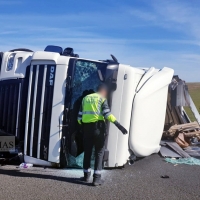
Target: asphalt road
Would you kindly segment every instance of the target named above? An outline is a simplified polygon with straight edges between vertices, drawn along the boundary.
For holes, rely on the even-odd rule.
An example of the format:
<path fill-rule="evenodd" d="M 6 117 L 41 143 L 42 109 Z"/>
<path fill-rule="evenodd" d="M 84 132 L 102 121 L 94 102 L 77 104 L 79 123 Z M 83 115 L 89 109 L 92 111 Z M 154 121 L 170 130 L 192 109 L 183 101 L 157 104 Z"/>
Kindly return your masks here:
<path fill-rule="evenodd" d="M 153 155 L 136 162 L 133 166 L 127 166 L 123 169 L 103 170 L 103 177 L 105 181 L 104 185 L 100 187 L 94 187 L 89 184 L 81 183 L 78 178 L 82 175 L 82 170 L 71 170 L 67 169 L 63 170 L 57 169 L 46 169 L 34 167 L 30 169 L 16 169 L 16 166 L 4 166 L 0 167 L 0 200 L 8 199 L 7 200 L 13 199 L 20 200 L 55 199 L 59 200 L 68 199 L 85 199 L 90 200 L 101 199 L 105 200 L 112 199 L 142 199 L 161 200 L 165 199 L 170 200 L 200 199 L 200 166 L 179 165 L 175 166 L 172 164 L 167 163 L 158 155 Z M 162 179 L 160 175 L 168 175 L 169 179 Z"/>

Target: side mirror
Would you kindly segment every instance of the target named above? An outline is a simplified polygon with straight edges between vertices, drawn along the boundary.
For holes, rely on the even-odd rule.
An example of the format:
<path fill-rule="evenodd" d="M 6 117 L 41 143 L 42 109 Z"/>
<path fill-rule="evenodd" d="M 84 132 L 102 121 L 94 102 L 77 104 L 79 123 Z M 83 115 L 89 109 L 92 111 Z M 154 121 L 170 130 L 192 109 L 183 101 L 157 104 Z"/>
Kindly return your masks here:
<path fill-rule="evenodd" d="M 58 54 L 62 55 L 63 51 L 62 47 L 59 46 L 49 45 L 43 50 L 47 52 L 51 52 L 60 53 Z"/>

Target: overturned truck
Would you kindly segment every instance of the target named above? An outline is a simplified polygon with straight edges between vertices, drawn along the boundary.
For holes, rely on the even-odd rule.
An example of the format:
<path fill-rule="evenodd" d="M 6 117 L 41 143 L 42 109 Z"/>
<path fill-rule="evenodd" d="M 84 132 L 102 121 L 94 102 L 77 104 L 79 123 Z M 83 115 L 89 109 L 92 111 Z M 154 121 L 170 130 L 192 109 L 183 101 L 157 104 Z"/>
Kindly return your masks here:
<path fill-rule="evenodd" d="M 160 148 L 159 144 L 161 139 L 164 126 L 168 93 L 168 87 L 171 82 L 174 72 L 171 68 L 156 69 L 152 67 L 148 69 L 137 68 L 119 63 L 113 55 L 111 60 L 103 60 L 99 61 L 80 58 L 70 47 L 63 51 L 62 48 L 51 46 L 42 51 L 33 52 L 27 49 L 17 49 L 7 52 L 1 53 L 0 66 L 0 134 L 7 135 L 14 135 L 21 146 L 23 153 L 25 162 L 46 166 L 55 166 L 66 167 L 68 164 L 68 159 L 69 155 L 76 157 L 83 152 L 82 143 L 82 133 L 77 121 L 77 115 L 82 98 L 86 95 L 95 91 L 99 83 L 105 82 L 110 89 L 110 94 L 108 100 L 111 108 L 111 112 L 116 116 L 119 121 L 129 132 L 126 136 L 122 135 L 114 125 L 107 123 L 107 134 L 106 149 L 104 157 L 104 163 L 105 167 L 119 167 L 125 165 L 127 161 L 131 161 L 135 156 L 142 157 L 159 152 Z"/>

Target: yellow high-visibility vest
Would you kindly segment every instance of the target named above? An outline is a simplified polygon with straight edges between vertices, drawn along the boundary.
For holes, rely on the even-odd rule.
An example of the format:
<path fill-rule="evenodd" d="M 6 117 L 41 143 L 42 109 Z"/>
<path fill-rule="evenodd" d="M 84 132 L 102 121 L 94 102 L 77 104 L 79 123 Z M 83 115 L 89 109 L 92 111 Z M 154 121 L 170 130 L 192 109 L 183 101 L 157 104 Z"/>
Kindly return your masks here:
<path fill-rule="evenodd" d="M 92 93 L 94 94 L 87 95 L 87 96 L 83 98 L 82 103 L 78 116 L 78 121 L 80 125 L 82 121 L 84 123 L 89 123 L 96 122 L 100 120 L 105 120 L 105 118 L 111 122 L 113 123 L 117 120 L 116 119 L 110 112 L 109 106 L 108 108 L 107 106 L 105 110 L 104 108 L 103 110 L 102 105 L 105 103 L 106 99 L 101 97 L 100 94 L 96 93 Z"/>

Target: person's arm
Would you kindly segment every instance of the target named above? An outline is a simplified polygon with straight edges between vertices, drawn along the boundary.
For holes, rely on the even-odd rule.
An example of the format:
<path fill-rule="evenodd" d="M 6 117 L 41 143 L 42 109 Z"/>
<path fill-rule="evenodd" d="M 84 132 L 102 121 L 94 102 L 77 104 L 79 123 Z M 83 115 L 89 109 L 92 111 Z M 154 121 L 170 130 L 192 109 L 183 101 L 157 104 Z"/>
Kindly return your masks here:
<path fill-rule="evenodd" d="M 115 124 L 120 131 L 124 134 L 127 134 L 127 130 L 119 123 L 113 114 L 111 114 L 110 108 L 109 108 L 107 100 L 105 100 L 102 105 L 102 113 L 104 117 L 104 118 L 111 122 Z"/>
<path fill-rule="evenodd" d="M 108 105 L 107 100 L 105 100 L 102 105 L 102 113 L 104 117 L 104 118 L 113 123 L 115 123 L 116 119 L 114 115 L 112 115 L 110 109 Z"/>

